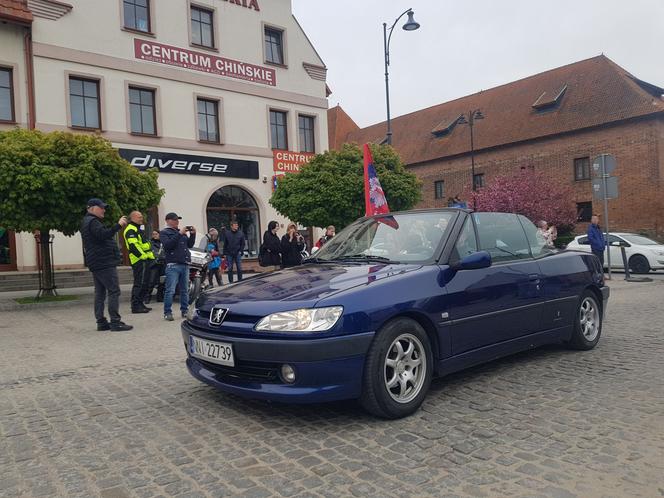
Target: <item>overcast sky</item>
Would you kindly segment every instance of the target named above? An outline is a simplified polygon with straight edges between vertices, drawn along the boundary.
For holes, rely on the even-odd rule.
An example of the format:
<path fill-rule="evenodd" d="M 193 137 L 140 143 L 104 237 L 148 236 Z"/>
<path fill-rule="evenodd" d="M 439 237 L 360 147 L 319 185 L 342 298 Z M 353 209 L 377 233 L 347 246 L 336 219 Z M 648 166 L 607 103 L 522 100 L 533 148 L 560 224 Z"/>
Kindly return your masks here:
<path fill-rule="evenodd" d="M 402 12 L 412 6 L 421 28 L 410 33 L 400 29 L 407 17 L 399 20 L 390 44 L 390 98 L 392 117 L 401 115 L 603 53 L 638 78 L 664 87 L 664 0 L 296 0 L 292 0 L 293 11 L 328 68 L 327 82 L 333 93 L 329 98 L 330 107 L 340 104 L 360 127 L 386 120 L 385 101 L 382 22 L 387 22 L 388 28 Z"/>

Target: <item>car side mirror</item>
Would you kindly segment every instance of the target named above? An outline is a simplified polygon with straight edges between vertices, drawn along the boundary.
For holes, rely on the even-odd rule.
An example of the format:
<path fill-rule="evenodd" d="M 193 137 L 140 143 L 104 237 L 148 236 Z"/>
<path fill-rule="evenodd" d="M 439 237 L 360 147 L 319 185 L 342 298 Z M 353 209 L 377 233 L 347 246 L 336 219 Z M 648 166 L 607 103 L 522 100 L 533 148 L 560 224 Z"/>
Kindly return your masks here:
<path fill-rule="evenodd" d="M 490 267 L 492 262 L 490 254 L 486 251 L 477 251 L 467 256 L 460 260 L 450 264 L 450 268 L 454 270 L 470 270 Z"/>

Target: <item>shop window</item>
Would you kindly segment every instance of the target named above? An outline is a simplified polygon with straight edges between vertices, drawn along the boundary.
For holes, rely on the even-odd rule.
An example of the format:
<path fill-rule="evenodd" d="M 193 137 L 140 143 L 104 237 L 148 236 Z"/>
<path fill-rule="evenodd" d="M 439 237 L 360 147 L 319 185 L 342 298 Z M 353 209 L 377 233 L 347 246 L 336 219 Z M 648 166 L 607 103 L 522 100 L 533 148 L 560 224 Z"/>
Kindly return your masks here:
<path fill-rule="evenodd" d="M 99 81 L 74 77 L 69 77 L 69 97 L 71 121 L 71 126 L 79 128 L 100 129 L 100 112 Z"/>
<path fill-rule="evenodd" d="M 128 29 L 149 33 L 151 31 L 150 14 L 150 7 L 149 0 L 123 0 L 124 27 Z"/>
<path fill-rule="evenodd" d="M 135 87 L 129 87 L 130 118 L 131 124 L 131 132 L 136 134 L 153 135 L 157 135 L 156 124 L 155 99 L 155 90 Z"/>
<path fill-rule="evenodd" d="M 590 222 L 592 215 L 592 202 L 590 201 L 588 202 L 581 202 L 576 204 L 577 210 L 577 222 Z"/>
<path fill-rule="evenodd" d="M 264 31 L 265 49 L 265 56 L 266 62 L 283 65 L 284 64 L 283 41 L 283 32 L 284 31 L 269 27 L 265 27 Z"/>
<path fill-rule="evenodd" d="M 214 12 L 210 10 L 195 6 L 191 6 L 191 38 L 192 44 L 210 48 L 214 48 L 215 44 L 214 37 Z"/>
<path fill-rule="evenodd" d="M 11 122 L 15 121 L 14 111 L 13 86 L 13 70 L 10 68 L 0 67 L 0 121 Z"/>
<path fill-rule="evenodd" d="M 270 110 L 269 115 L 270 121 L 271 143 L 271 148 L 274 149 L 288 150 L 287 116 L 286 112 Z"/>
<path fill-rule="evenodd" d="M 213 100 L 198 98 L 197 103 L 198 131 L 198 137 L 200 141 L 220 143 L 218 108 L 218 102 Z"/>
<path fill-rule="evenodd" d="M 300 151 L 302 152 L 315 153 L 315 148 L 314 117 L 310 116 L 304 116 L 300 115 L 298 118 L 299 136 L 300 144 Z"/>
<path fill-rule="evenodd" d="M 247 242 L 244 252 L 245 257 L 257 258 L 260 241 L 260 223 L 258 206 L 254 198 L 245 190 L 236 186 L 225 186 L 214 192 L 207 203 L 207 228 L 215 227 L 222 234 L 223 230 L 230 229 L 230 222 L 234 220 L 238 221 L 239 229 L 243 231 Z"/>
<path fill-rule="evenodd" d="M 575 181 L 591 180 L 590 163 L 590 157 L 584 157 L 575 159 L 574 160 L 574 177 Z"/>
<path fill-rule="evenodd" d="M 444 180 L 434 181 L 434 194 L 435 199 L 443 199 L 444 197 Z"/>

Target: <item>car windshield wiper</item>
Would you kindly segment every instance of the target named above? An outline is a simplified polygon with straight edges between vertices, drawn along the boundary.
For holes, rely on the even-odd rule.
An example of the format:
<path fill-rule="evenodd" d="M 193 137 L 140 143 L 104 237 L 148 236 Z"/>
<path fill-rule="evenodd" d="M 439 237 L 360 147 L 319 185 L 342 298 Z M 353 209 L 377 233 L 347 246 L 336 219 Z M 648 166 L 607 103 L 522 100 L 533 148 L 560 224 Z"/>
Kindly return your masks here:
<path fill-rule="evenodd" d="M 343 261 L 366 261 L 371 262 L 392 263 L 396 263 L 396 262 L 388 258 L 382 256 L 366 254 L 357 254 L 344 256 L 336 259 Z"/>
<path fill-rule="evenodd" d="M 326 259 L 322 259 L 316 256 L 310 256 L 302 260 L 302 264 L 311 263 L 317 264 L 322 263 L 328 263 L 332 262 L 332 260 Z"/>
<path fill-rule="evenodd" d="M 519 257 L 520 255 L 517 254 L 505 249 L 495 246 L 491 248 L 490 249 L 496 249 L 500 251 L 515 257 Z"/>

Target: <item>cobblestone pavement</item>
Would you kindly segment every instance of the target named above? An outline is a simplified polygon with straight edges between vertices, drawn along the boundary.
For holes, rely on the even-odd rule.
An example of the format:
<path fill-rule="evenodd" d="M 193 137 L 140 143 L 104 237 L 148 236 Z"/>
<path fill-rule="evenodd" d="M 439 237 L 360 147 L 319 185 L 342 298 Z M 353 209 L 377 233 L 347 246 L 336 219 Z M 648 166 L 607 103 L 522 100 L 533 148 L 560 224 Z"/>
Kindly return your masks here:
<path fill-rule="evenodd" d="M 639 285 L 615 279 L 602 340 L 593 352 L 574 352 L 555 346 L 521 354 L 435 381 L 421 411 L 400 421 L 377 421 L 351 402 L 309 406 L 288 406 L 249 401 L 220 393 L 190 377 L 182 363 L 185 356 L 177 323 L 161 322 L 158 308 L 150 315 L 126 316 L 137 329 L 124 335 L 92 331 L 91 304 L 23 312 L 3 312 L 0 322 L 0 496 L 142 497 L 289 496 L 390 496 L 664 497 L 664 280 Z"/>

